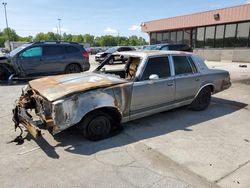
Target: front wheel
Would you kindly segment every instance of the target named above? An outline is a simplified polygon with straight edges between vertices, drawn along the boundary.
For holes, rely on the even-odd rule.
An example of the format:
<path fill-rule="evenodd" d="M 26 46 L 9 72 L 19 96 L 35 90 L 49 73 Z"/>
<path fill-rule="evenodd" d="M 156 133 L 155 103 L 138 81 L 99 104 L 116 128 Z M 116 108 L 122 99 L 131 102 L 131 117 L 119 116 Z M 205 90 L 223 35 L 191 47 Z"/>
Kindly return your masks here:
<path fill-rule="evenodd" d="M 80 124 L 80 129 L 84 137 L 85 137 L 90 140 L 95 141 L 103 139 L 109 137 L 110 134 L 112 130 L 114 122 L 113 118 L 108 114 L 104 112 L 100 111 L 96 111 L 87 115 Z"/>
<path fill-rule="evenodd" d="M 202 89 L 194 100 L 191 104 L 191 106 L 190 106 L 192 110 L 199 111 L 204 110 L 209 106 L 211 99 L 211 91 L 210 87 L 206 87 Z"/>

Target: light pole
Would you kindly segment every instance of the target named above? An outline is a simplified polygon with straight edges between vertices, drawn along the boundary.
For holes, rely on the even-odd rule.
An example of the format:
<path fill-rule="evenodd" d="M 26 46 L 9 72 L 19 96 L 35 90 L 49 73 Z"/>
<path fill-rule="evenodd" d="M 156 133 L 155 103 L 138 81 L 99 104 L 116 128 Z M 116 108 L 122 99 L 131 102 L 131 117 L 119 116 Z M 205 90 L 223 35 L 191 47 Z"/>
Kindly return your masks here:
<path fill-rule="evenodd" d="M 62 19 L 58 18 L 59 30 L 60 38 L 61 40 L 61 20 Z"/>
<path fill-rule="evenodd" d="M 9 27 L 8 26 L 7 13 L 6 8 L 7 4 L 8 3 L 4 2 L 1 4 L 4 6 L 5 16 L 6 23 L 7 33 L 9 48 L 9 50 L 11 50 L 10 39 Z"/>

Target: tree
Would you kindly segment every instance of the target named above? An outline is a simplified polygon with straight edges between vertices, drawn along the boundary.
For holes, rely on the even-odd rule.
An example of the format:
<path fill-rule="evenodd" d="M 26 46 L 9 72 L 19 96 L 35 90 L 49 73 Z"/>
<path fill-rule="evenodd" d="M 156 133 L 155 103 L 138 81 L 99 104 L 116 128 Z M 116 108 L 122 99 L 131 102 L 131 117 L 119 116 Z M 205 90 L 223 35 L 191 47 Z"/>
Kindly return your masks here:
<path fill-rule="evenodd" d="M 14 29 L 8 28 L 9 29 L 5 28 L 2 33 L 3 33 L 4 38 L 7 40 L 8 40 L 8 37 L 10 41 L 17 41 L 19 36 L 17 35 Z"/>
<path fill-rule="evenodd" d="M 91 45 L 92 47 L 94 44 L 94 36 L 89 34 L 85 34 L 84 36 L 83 34 L 84 43 L 87 43 Z"/>

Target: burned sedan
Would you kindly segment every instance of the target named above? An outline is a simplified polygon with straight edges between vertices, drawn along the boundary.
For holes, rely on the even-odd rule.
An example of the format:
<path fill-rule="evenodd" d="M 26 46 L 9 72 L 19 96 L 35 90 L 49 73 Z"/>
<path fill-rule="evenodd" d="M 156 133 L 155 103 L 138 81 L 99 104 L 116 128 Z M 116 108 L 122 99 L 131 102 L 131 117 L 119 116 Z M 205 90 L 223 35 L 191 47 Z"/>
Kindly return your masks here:
<path fill-rule="evenodd" d="M 138 51 L 136 52 L 121 52 L 113 55 L 123 55 L 127 60 L 125 64 L 115 65 L 108 65 L 110 57 L 106 59 L 92 73 L 81 73 L 47 77 L 31 81 L 23 90 L 22 94 L 15 104 L 13 119 L 17 128 L 21 123 L 36 139 L 41 133 L 41 129 L 46 129 L 53 135 L 73 126 L 77 126 L 82 134 L 87 138 L 93 140 L 97 140 L 105 138 L 111 135 L 113 131 L 119 129 L 122 123 L 126 122 L 160 112 L 186 105 L 190 105 L 190 108 L 194 110 L 203 110 L 208 107 L 212 94 L 225 90 L 231 86 L 230 77 L 229 73 L 223 70 L 209 69 L 201 58 L 194 54 L 185 52 L 165 51 Z"/>

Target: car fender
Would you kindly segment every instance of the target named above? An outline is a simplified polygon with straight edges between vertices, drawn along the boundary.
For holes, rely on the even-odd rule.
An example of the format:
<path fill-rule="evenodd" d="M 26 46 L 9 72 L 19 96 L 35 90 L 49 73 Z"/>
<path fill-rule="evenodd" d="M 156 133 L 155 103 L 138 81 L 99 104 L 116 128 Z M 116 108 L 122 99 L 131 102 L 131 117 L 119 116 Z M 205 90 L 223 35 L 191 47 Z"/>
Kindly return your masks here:
<path fill-rule="evenodd" d="M 85 115 L 92 111 L 99 109 L 99 108 L 108 107 L 117 109 L 117 111 L 121 113 L 116 100 L 113 93 L 113 90 L 103 91 L 105 90 L 98 89 L 100 90 L 95 90 L 83 93 L 78 93 L 65 99 L 58 100 L 53 103 L 52 112 L 52 118 L 54 122 L 55 126 L 59 128 L 56 133 L 61 131 L 78 123 L 83 119 Z"/>
<path fill-rule="evenodd" d="M 214 92 L 215 88 L 215 84 L 211 81 L 206 81 L 201 84 L 199 89 L 196 93 L 195 98 L 194 96 L 193 101 L 198 95 L 202 89 L 208 86 L 212 86 L 213 88 L 212 92 Z"/>

